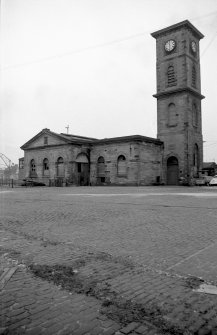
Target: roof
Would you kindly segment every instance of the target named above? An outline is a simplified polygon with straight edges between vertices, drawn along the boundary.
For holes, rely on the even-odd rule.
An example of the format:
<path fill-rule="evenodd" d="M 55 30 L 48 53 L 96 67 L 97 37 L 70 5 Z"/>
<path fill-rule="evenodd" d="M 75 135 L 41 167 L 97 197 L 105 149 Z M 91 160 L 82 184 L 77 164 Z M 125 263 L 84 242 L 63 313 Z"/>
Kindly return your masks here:
<path fill-rule="evenodd" d="M 77 135 L 60 133 L 60 134 L 50 131 L 50 129 L 46 128 L 45 128 L 35 136 L 28 141 L 23 145 L 21 147 L 22 150 L 28 149 L 28 146 L 40 137 L 40 136 L 45 135 L 50 135 L 65 141 L 66 143 L 70 144 L 85 144 L 83 143 L 90 144 L 98 145 L 102 144 L 128 142 L 132 141 L 153 143 L 158 145 L 162 145 L 163 142 L 162 142 L 158 139 L 144 136 L 140 135 L 134 135 L 118 137 L 99 139 Z"/>
<path fill-rule="evenodd" d="M 90 143 L 97 139 L 86 137 L 70 134 L 62 134 L 64 133 L 59 134 L 54 132 L 47 128 L 45 128 L 36 135 L 28 141 L 23 145 L 21 147 L 22 150 L 26 150 L 29 145 L 30 144 L 36 140 L 42 135 L 50 135 L 65 141 L 67 143 L 78 143 L 76 144 Z"/>
<path fill-rule="evenodd" d="M 81 140 L 79 139 L 88 140 L 92 140 L 90 141 L 94 140 L 98 140 L 96 138 L 86 137 L 83 136 L 70 134 L 61 133 L 59 134 L 67 138 L 72 139 L 76 139 Z"/>
<path fill-rule="evenodd" d="M 94 144 L 102 144 L 113 143 L 128 142 L 132 141 L 143 142 L 153 143 L 155 144 L 162 145 L 163 143 L 158 139 L 144 136 L 140 135 L 131 135 L 129 136 L 116 137 L 110 138 L 106 138 L 98 140 L 95 141 Z"/>
<path fill-rule="evenodd" d="M 165 34 L 166 32 L 170 32 L 174 30 L 180 29 L 182 27 L 186 27 L 190 29 L 196 34 L 199 39 L 201 39 L 205 36 L 194 26 L 193 25 L 190 21 L 186 20 L 185 20 L 178 23 L 165 28 L 164 28 L 152 33 L 151 36 L 155 37 L 153 38 L 157 38 L 161 35 Z"/>

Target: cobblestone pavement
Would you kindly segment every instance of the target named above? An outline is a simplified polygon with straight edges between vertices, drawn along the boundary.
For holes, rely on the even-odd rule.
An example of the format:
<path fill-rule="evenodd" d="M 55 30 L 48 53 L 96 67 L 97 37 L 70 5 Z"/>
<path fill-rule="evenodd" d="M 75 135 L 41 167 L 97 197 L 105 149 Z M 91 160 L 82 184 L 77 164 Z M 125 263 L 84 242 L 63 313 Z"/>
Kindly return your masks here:
<path fill-rule="evenodd" d="M 198 287 L 204 283 L 217 285 L 217 188 L 201 187 L 98 187 L 44 188 L 33 188 L 0 189 L 0 231 L 1 235 L 0 252 L 0 334 L 78 334 L 82 335 L 117 334 L 196 334 L 217 334 L 217 295 L 197 292 Z"/>

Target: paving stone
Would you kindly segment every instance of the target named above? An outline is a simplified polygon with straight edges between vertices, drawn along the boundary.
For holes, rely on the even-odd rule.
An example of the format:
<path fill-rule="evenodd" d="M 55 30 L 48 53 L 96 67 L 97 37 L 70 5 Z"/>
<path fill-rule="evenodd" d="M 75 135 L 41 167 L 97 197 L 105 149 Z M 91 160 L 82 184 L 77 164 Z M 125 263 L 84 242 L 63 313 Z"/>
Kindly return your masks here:
<path fill-rule="evenodd" d="M 185 279 L 178 276 L 185 276 L 189 273 L 195 276 L 204 276 L 205 280 L 216 280 L 217 275 L 216 256 L 210 247 L 205 253 L 201 251 L 217 239 L 216 218 L 216 197 L 200 197 L 206 192 L 213 192 L 217 194 L 216 190 L 208 190 L 185 188 L 133 188 L 112 188 L 118 197 L 101 196 L 95 197 L 72 196 L 64 196 L 65 193 L 73 194 L 78 193 L 78 188 L 33 190 L 29 189 L 25 191 L 16 189 L 4 199 L 4 215 L 2 219 L 5 241 L 5 247 L 18 252 L 17 259 L 40 264 L 64 264 L 70 266 L 76 261 L 86 257 L 86 265 L 79 270 L 85 276 L 92 276 L 99 283 L 109 282 L 111 291 L 115 291 L 119 298 L 128 300 L 132 299 L 135 304 L 139 303 L 142 307 L 150 309 L 160 306 L 165 317 L 170 317 L 174 314 L 173 323 L 183 324 L 196 332 L 201 328 L 203 320 L 210 325 L 217 309 L 216 297 L 193 293 L 191 288 L 186 286 Z M 49 311 L 50 315 L 57 319 L 63 313 L 68 315 L 63 317 L 61 322 L 75 324 L 77 319 L 94 320 L 95 311 L 100 309 L 101 302 L 80 294 L 76 295 L 56 289 L 54 285 L 34 276 L 25 268 L 18 268 L 7 284 L 7 289 L 2 296 L 5 300 L 3 307 L 3 316 L 13 307 L 12 311 L 22 307 L 31 312 L 31 324 L 36 326 L 46 321 L 45 310 Z M 101 194 L 111 192 L 110 188 L 79 189 L 79 192 Z M 198 256 L 192 257 L 192 263 L 189 265 L 175 266 L 171 271 L 166 269 L 198 252 Z M 194 310 L 199 311 L 200 306 L 203 310 L 198 321 L 195 321 Z M 134 268 L 126 266 L 130 256 Z M 181 319 L 185 316 L 185 312 L 189 312 L 189 321 Z M 128 197 L 120 194 L 125 192 L 129 193 Z M 67 314 L 67 310 L 72 311 L 72 315 Z M 104 316 L 108 326 L 110 321 Z M 192 192 L 200 196 L 191 196 Z M 184 192 L 189 196 L 179 195 Z M 161 195 L 153 195 L 160 191 Z M 131 331 L 137 333 L 138 328 Z M 12 256 L 16 259 L 16 253 Z"/>
<path fill-rule="evenodd" d="M 138 327 L 139 323 L 133 322 L 129 324 L 125 327 L 120 330 L 123 334 L 128 334 L 134 330 Z"/>
<path fill-rule="evenodd" d="M 136 333 L 139 334 L 146 334 L 147 330 L 148 332 L 148 327 L 144 325 L 140 325 L 139 327 L 135 329 Z"/>

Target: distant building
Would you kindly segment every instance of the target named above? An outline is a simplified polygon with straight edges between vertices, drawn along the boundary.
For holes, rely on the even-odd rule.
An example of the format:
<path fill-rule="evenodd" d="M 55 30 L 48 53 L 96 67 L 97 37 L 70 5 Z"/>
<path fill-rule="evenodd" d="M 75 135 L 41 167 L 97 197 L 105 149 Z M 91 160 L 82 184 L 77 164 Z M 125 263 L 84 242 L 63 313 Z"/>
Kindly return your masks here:
<path fill-rule="evenodd" d="M 48 185 L 63 185 L 67 184 L 78 185 L 139 185 L 164 184 L 170 185 L 189 184 L 202 172 L 203 152 L 201 109 L 201 101 L 204 97 L 201 93 L 200 64 L 199 42 L 204 36 L 187 20 L 152 33 L 152 36 L 156 39 L 157 61 L 156 67 L 157 71 L 157 92 L 154 96 L 157 100 L 157 139 L 138 135 L 128 136 L 104 139 L 98 139 L 66 134 L 58 134 L 45 128 L 21 147 L 24 151 L 24 159 L 20 159 L 20 176 L 44 181 Z"/>

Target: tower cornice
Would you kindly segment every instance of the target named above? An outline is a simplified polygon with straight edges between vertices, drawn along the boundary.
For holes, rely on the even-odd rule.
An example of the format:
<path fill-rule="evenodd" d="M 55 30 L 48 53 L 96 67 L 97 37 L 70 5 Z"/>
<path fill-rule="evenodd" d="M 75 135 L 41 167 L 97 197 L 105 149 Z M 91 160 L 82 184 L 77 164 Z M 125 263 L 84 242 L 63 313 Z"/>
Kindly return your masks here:
<path fill-rule="evenodd" d="M 162 29 L 152 33 L 151 34 L 152 37 L 157 38 L 162 35 L 164 35 L 168 32 L 170 32 L 174 31 L 178 29 L 178 30 L 183 27 L 189 28 L 199 39 L 202 39 L 204 36 L 197 28 L 193 26 L 190 21 L 186 20 L 183 21 L 178 23 Z"/>
<path fill-rule="evenodd" d="M 206 97 L 204 96 L 198 92 L 188 87 L 187 87 L 185 88 L 174 89 L 169 91 L 157 93 L 152 96 L 156 98 L 162 97 L 166 96 L 165 97 L 170 95 L 170 97 L 172 93 L 173 94 L 184 92 L 190 93 L 194 95 L 198 98 L 202 100 L 203 99 Z"/>

